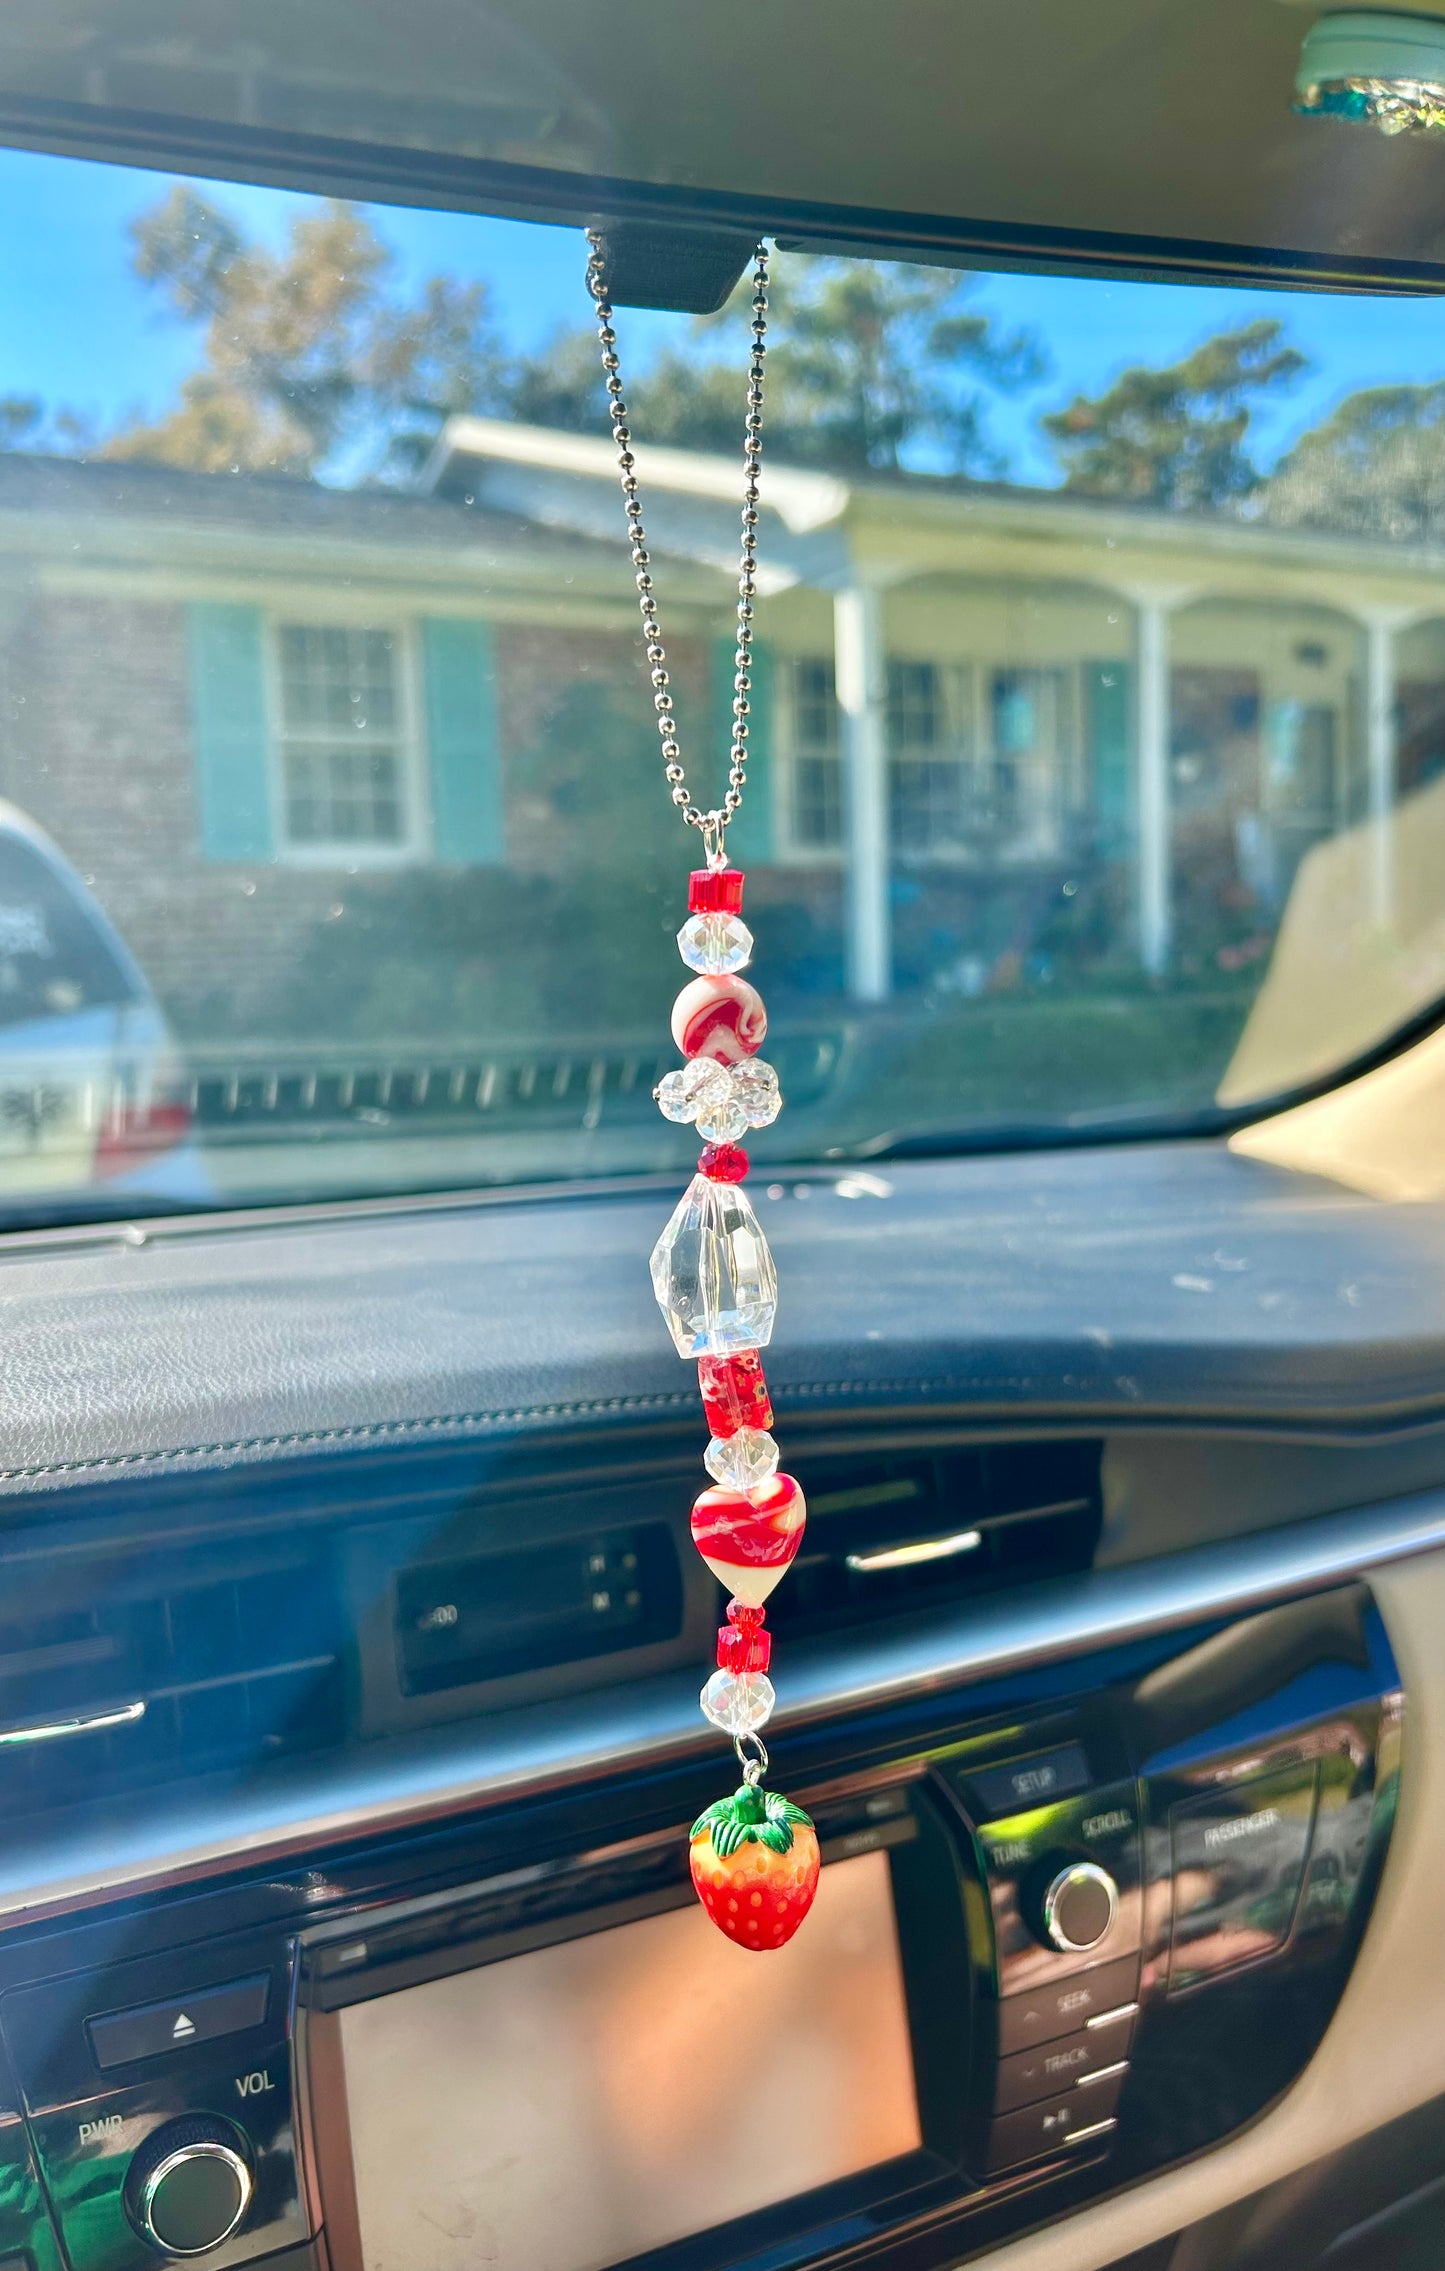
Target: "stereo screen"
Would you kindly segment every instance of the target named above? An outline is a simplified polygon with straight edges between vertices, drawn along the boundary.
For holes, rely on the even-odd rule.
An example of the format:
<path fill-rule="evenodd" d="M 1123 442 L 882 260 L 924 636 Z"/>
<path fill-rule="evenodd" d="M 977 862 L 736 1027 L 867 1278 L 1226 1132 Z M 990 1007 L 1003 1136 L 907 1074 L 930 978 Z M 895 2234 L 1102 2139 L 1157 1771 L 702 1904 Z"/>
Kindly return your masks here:
<path fill-rule="evenodd" d="M 921 2141 L 887 1857 L 879 1852 L 829 1865 L 805 1930 L 784 1949 L 759 1956 L 727 1943 L 695 1905 L 348 2007 L 339 2015 L 364 2271 L 474 2271 L 484 2263 L 519 2271 L 592 2271 L 916 2149 Z"/>

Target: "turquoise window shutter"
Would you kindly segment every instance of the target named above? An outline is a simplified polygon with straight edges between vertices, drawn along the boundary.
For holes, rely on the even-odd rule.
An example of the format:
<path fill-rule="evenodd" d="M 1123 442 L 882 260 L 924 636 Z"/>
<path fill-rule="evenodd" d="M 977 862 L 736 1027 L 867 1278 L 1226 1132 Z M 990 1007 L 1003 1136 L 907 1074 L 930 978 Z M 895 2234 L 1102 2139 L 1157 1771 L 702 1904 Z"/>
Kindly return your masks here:
<path fill-rule="evenodd" d="M 1131 667 L 1125 660 L 1085 664 L 1086 710 L 1094 814 L 1099 848 L 1106 856 L 1118 856 L 1126 850 L 1132 833 L 1131 790 Z"/>
<path fill-rule="evenodd" d="M 492 632 L 487 624 L 458 618 L 428 618 L 420 624 L 435 853 L 437 861 L 464 864 L 495 864 L 504 858 L 505 837 Z"/>
<path fill-rule="evenodd" d="M 770 648 L 753 640 L 746 790 L 741 810 L 727 831 L 729 863 L 741 867 L 765 865 L 775 858 L 773 816 L 774 668 Z M 707 751 L 705 766 L 692 763 L 690 777 L 696 774 L 709 805 L 720 801 L 725 790 L 732 738 L 736 638 L 731 634 L 714 642 L 711 675 L 712 690 L 713 746 Z"/>
<path fill-rule="evenodd" d="M 259 610 L 245 605 L 200 603 L 189 606 L 187 624 L 192 724 L 203 854 L 209 860 L 237 862 L 269 860 L 274 850 L 268 746 L 262 619 Z"/>

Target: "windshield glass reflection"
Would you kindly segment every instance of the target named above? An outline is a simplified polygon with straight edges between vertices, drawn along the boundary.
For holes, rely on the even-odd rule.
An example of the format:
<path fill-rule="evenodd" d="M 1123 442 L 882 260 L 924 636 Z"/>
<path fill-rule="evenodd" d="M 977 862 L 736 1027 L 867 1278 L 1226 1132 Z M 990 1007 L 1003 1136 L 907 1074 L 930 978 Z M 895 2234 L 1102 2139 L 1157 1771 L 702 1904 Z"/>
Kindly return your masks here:
<path fill-rule="evenodd" d="M 0 169 L 16 232 L 0 393 L 0 1209 L 8 1218 L 684 1168 L 691 1139 L 656 1113 L 690 853 L 662 784 L 578 233 L 468 216 L 365 208 L 8 152 Z M 1445 332 L 1435 303 L 1003 277 L 782 255 L 771 331 L 751 786 L 728 849 L 742 867 L 787 1113 L 756 1140 L 757 1158 L 868 1157 L 903 1145 L 1059 1140 L 1140 1125 L 1195 1127 L 1332 1081 L 1445 996 Z M 619 311 L 689 778 L 711 802 L 726 770 L 745 309 L 708 319 Z"/>

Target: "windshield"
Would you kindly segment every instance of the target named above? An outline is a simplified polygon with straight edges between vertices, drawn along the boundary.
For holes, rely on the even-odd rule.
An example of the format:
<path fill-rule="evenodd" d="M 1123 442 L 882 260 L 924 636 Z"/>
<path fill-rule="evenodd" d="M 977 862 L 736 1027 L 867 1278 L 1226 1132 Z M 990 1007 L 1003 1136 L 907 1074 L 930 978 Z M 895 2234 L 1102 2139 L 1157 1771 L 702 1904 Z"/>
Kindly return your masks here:
<path fill-rule="evenodd" d="M 8 241 L 0 392 L 0 868 L 40 878 L 0 908 L 0 1208 L 5 1220 L 686 1169 L 695 1139 L 657 1113 L 689 869 L 700 852 L 666 795 L 578 231 L 401 207 L 362 207 L 13 151 L 0 155 Z M 751 1143 L 760 1164 L 1158 1127 L 1193 1128 L 1333 1078 L 1429 1012 L 1445 991 L 1445 316 L 1435 301 L 992 275 L 785 252 L 774 263 L 748 794 L 732 833 L 787 1112 Z M 746 288 L 718 318 L 617 311 L 657 591 L 690 784 L 705 805 L 726 785 L 747 332 Z"/>

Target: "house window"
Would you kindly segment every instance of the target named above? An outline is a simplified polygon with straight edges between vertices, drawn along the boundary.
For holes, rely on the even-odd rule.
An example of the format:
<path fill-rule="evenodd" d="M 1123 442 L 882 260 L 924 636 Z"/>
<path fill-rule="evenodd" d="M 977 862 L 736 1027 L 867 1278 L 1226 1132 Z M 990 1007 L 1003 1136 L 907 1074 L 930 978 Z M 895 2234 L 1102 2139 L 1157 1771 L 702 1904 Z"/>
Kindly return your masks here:
<path fill-rule="evenodd" d="M 991 673 L 988 698 L 989 756 L 975 778 L 981 828 L 995 857 L 1052 858 L 1061 850 L 1067 779 L 1071 771 L 1070 724 L 1064 674 L 1056 668 L 1004 668 Z"/>
<path fill-rule="evenodd" d="M 832 660 L 803 659 L 793 665 L 793 749 L 790 786 L 789 819 L 792 842 L 797 849 L 813 851 L 838 849 L 843 836 L 842 775 L 838 710 Z"/>
<path fill-rule="evenodd" d="M 400 641 L 392 630 L 285 623 L 277 628 L 278 740 L 283 838 L 297 852 L 396 853 L 408 849 L 415 832 L 410 756 L 405 722 Z"/>
<path fill-rule="evenodd" d="M 958 849 L 964 840 L 964 751 L 966 739 L 968 674 L 928 662 L 892 661 L 888 670 L 888 731 L 890 755 L 890 826 L 893 845 L 899 852 L 925 856 Z"/>

